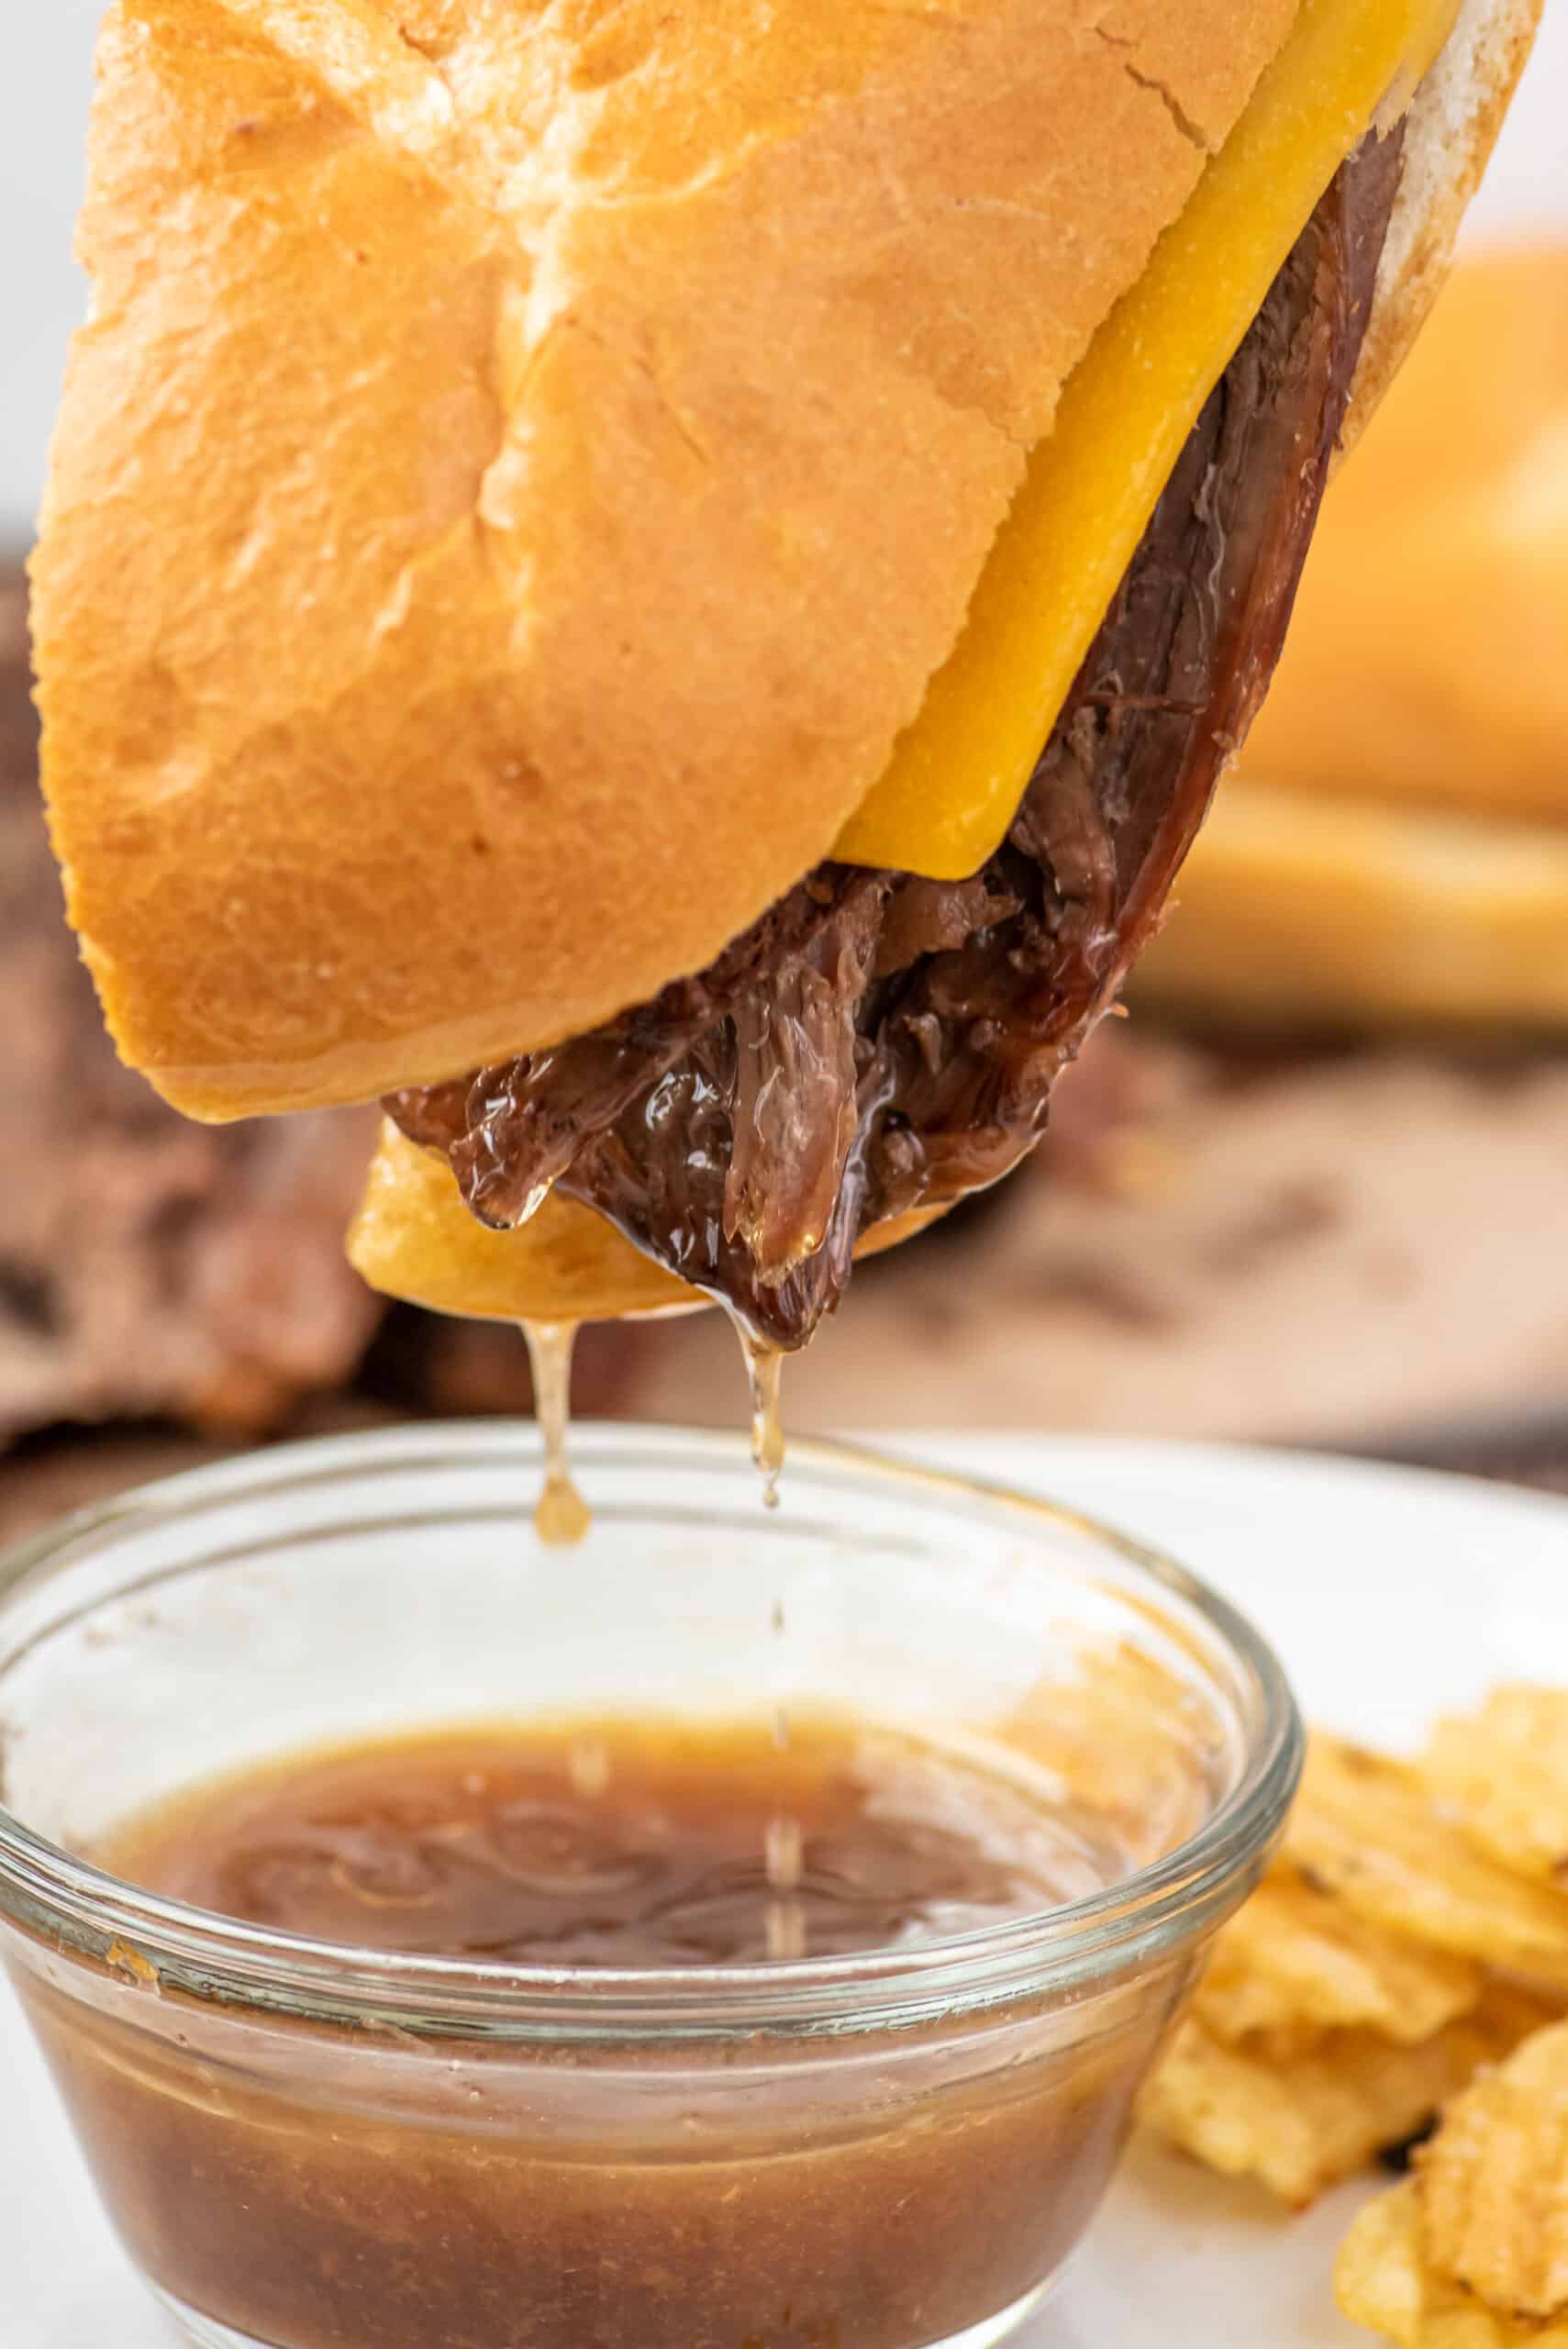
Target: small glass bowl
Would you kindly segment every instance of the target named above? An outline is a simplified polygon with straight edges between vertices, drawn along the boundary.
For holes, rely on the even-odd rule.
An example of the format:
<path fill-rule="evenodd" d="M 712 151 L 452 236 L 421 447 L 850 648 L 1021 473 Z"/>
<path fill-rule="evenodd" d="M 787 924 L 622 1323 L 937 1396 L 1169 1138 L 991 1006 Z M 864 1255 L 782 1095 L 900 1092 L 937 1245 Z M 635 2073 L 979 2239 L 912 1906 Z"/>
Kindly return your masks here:
<path fill-rule="evenodd" d="M 779 1512 L 766 1515 L 741 1442 L 667 1430 L 580 1429 L 575 1461 L 595 1522 L 580 1550 L 544 1549 L 528 1522 L 541 1466 L 534 1431 L 485 1426 L 385 1433 L 296 1447 L 175 1479 L 62 1526 L 0 1567 L 0 1945 L 129 2254 L 196 2343 L 231 2349 L 984 2349 L 1039 2304 L 1105 2190 L 1142 2081 L 1213 1931 L 1251 1889 L 1282 1824 L 1300 1765 L 1301 1727 L 1277 1662 L 1232 1609 L 1173 1564 L 1059 1508 L 822 1444 L 794 1446 Z M 409 1958 L 313 1943 L 193 1910 L 117 1882 L 80 1857 L 129 1815 L 206 1779 L 323 1744 L 547 1713 L 717 1715 L 804 1703 L 846 1708 L 936 1738 L 1018 1749 L 1041 1765 L 1089 1765 L 1151 1856 L 1113 1888 L 1052 1911 L 923 1945 L 850 1958 L 664 1972 L 595 1971 Z"/>

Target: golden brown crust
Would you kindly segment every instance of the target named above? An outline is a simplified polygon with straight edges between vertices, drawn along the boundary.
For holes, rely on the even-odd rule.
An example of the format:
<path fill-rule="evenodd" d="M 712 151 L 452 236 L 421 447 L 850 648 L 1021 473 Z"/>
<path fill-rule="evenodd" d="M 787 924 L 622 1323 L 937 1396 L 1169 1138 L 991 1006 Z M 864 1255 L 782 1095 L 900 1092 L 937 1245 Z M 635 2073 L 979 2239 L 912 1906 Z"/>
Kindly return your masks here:
<path fill-rule="evenodd" d="M 365 1192 L 348 1238 L 349 1259 L 373 1288 L 430 1309 L 463 1317 L 567 1321 L 634 1317 L 698 1308 L 708 1299 L 645 1257 L 594 1210 L 555 1192 L 518 1230 L 489 1230 L 469 1213 L 446 1161 L 417 1148 L 388 1121 L 368 1175 Z M 926 1228 L 944 1211 L 937 1208 L 893 1219 L 866 1235 L 856 1253 L 872 1256 Z"/>
<path fill-rule="evenodd" d="M 35 580 L 47 785 L 72 910 L 120 1049 L 181 1108 L 209 1118 L 366 1097 L 576 1032 L 710 956 L 827 851 L 949 649 L 1030 443 L 1049 427 L 1058 386 L 1224 136 L 1294 16 L 1293 0 L 945 0 L 941 8 L 734 0 L 703 10 L 423 0 L 119 0 L 106 28 L 82 252 L 95 278 L 95 313 L 73 353 Z"/>

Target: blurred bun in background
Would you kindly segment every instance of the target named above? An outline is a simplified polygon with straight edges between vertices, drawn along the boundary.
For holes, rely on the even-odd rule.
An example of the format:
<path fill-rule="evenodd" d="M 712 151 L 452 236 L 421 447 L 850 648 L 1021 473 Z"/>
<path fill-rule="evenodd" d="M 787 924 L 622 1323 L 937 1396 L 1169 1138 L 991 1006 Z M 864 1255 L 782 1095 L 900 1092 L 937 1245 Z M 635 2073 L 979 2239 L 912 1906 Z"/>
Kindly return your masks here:
<path fill-rule="evenodd" d="M 1472 255 L 1456 270 L 1407 367 L 1329 494 L 1271 696 L 1178 885 L 1176 907 L 1137 975 L 1136 1001 L 1178 1006 L 1228 1024 L 1357 1028 L 1418 1021 L 1561 1031 L 1568 1028 L 1568 241 Z"/>
<path fill-rule="evenodd" d="M 104 1036 L 93 988 L 66 930 L 36 780 L 36 730 L 28 694 L 26 604 L 20 576 L 0 573 L 0 1030 L 6 1040 L 0 1095 L 0 1445 L 54 1423 L 175 1419 L 216 1435 L 251 1436 L 281 1423 L 306 1394 L 336 1387 L 354 1368 L 381 1313 L 341 1261 L 341 1237 L 375 1129 L 374 1117 L 353 1113 L 283 1125 L 199 1129 L 170 1116 L 144 1083 L 118 1063 Z"/>

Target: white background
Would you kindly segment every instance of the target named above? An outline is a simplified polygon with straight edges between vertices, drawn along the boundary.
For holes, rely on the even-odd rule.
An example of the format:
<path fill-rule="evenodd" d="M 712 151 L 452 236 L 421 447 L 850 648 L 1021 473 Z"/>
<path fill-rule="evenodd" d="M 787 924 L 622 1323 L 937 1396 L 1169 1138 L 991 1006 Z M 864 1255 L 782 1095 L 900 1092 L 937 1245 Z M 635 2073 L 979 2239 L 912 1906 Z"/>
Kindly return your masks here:
<path fill-rule="evenodd" d="M 65 340 L 82 306 L 81 285 L 70 260 L 71 223 L 79 195 L 93 35 L 103 0 L 0 0 L 0 539 L 26 535 L 38 495 Z M 1546 0 L 1546 20 L 1525 84 L 1473 218 L 1477 234 L 1555 220 L 1568 233 L 1568 0 Z"/>

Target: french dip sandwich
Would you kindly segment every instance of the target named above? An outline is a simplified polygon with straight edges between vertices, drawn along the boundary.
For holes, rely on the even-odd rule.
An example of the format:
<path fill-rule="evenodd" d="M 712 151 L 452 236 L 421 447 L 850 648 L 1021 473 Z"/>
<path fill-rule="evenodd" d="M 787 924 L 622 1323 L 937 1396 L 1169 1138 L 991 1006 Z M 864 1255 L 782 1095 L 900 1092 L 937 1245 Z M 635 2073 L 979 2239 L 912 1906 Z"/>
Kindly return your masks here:
<path fill-rule="evenodd" d="M 119 1050 L 181 1110 L 212 1120 L 385 1097 L 392 1123 L 352 1247 L 376 1285 L 450 1310 L 572 1319 L 719 1297 L 773 1346 L 797 1347 L 840 1293 L 855 1250 L 888 1243 L 1009 1169 L 1042 1131 L 1052 1081 L 1115 998 L 1269 681 L 1332 457 L 1377 400 L 1427 309 L 1529 45 L 1539 0 L 117 0 L 104 30 L 82 251 L 95 294 L 72 360 L 34 581 L 46 789 L 72 918 Z"/>

